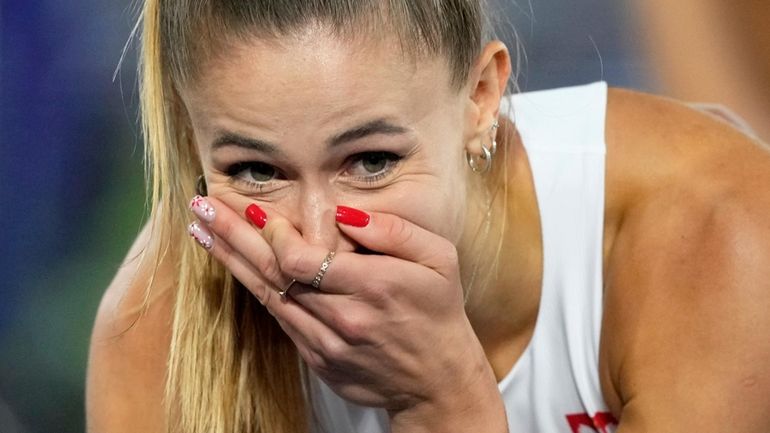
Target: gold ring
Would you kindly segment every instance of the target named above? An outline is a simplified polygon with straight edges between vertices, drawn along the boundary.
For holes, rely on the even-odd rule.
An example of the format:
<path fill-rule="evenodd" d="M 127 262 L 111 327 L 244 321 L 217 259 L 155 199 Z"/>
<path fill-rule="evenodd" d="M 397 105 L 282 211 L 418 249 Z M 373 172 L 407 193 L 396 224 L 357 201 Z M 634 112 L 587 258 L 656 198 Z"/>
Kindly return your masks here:
<path fill-rule="evenodd" d="M 296 279 L 292 279 L 284 289 L 278 291 L 278 293 L 280 296 L 285 298 L 292 286 L 292 285 L 296 283 L 297 281 Z"/>

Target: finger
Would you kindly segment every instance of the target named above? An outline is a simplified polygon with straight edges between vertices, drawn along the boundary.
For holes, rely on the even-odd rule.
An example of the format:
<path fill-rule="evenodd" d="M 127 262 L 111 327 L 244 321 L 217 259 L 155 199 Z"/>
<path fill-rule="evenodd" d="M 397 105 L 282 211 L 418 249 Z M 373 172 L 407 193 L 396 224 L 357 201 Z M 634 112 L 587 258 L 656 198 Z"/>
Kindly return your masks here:
<path fill-rule="evenodd" d="M 329 359 L 339 358 L 349 347 L 339 335 L 300 304 L 291 299 L 279 296 L 276 290 L 267 289 L 268 285 L 250 260 L 230 244 L 231 240 L 238 244 L 240 238 L 234 233 L 242 233 L 253 240 L 255 232 L 247 223 L 248 230 L 243 230 L 242 224 L 238 224 L 239 218 L 225 205 L 216 199 L 196 197 L 191 205 L 199 216 L 203 215 L 206 225 L 199 221 L 190 225 L 190 234 L 206 249 L 229 269 L 233 276 L 254 293 L 298 347 L 300 352 L 311 367 L 317 368 L 325 368 Z M 272 251 L 261 236 L 257 235 L 263 248 Z M 215 227 L 228 236 L 219 237 L 213 232 Z"/>
<path fill-rule="evenodd" d="M 325 270 L 320 277 L 323 281 L 327 273 L 331 272 L 332 261 L 337 262 L 338 257 L 337 253 L 329 257 L 330 250 L 325 247 L 308 243 L 288 220 L 278 215 L 271 215 L 269 220 L 262 230 L 262 235 L 267 244 L 269 244 L 277 260 L 280 269 L 282 273 L 295 279 L 300 282 L 310 285 L 318 275 L 322 264 L 326 262 Z"/>
<path fill-rule="evenodd" d="M 394 269 L 399 269 L 399 273 L 412 274 L 417 271 L 415 264 L 392 257 L 365 255 L 342 251 L 330 256 L 327 248 L 321 246 L 309 244 L 287 220 L 279 215 L 271 215 L 262 232 L 264 239 L 272 248 L 282 273 L 293 278 L 311 287 L 314 280 L 319 281 L 317 289 L 327 293 L 342 294 L 352 294 L 371 287 L 379 288 L 383 286 L 378 276 L 392 275 Z M 323 314 L 314 310 L 310 302 L 301 302 L 313 311 Z M 382 269 L 382 272 L 374 272 L 375 269 Z"/>
<path fill-rule="evenodd" d="M 328 354 L 332 351 L 326 348 L 341 348 L 345 346 L 344 341 L 332 334 L 327 337 L 321 337 L 317 340 L 312 341 L 301 332 L 285 321 L 280 319 L 276 319 L 281 328 L 293 342 L 297 349 L 299 355 L 305 362 L 305 364 L 317 374 L 323 375 L 329 370 L 331 365 Z"/>
<path fill-rule="evenodd" d="M 356 296 L 341 296 L 320 291 L 306 285 L 296 284 L 287 295 L 294 301 L 305 308 L 312 315 L 322 322 L 347 344 L 354 346 L 365 344 L 371 341 L 375 324 L 381 323 L 378 318 L 384 313 L 385 309 L 373 307 L 370 303 Z"/>
<path fill-rule="evenodd" d="M 340 333 L 339 319 L 341 311 L 349 311 L 350 302 L 347 297 L 326 293 L 318 290 L 308 285 L 296 282 L 286 294 L 286 296 L 299 305 L 339 335 Z"/>
<path fill-rule="evenodd" d="M 333 329 L 317 318 L 301 305 L 290 298 L 283 298 L 273 292 L 265 305 L 274 316 L 283 330 L 287 334 L 297 347 L 298 351 L 307 364 L 316 371 L 327 369 L 330 364 L 345 357 L 350 348 L 349 344 Z"/>
<path fill-rule="evenodd" d="M 372 212 L 368 214 L 358 210 L 338 205 L 337 212 L 337 220 L 340 230 L 361 245 L 371 250 L 412 262 L 418 263 L 435 270 L 443 275 L 447 275 L 456 269 L 457 257 L 456 247 L 446 239 L 422 228 L 402 218 L 391 214 Z M 361 214 L 369 216 L 364 219 Z"/>
<path fill-rule="evenodd" d="M 262 278 L 258 270 L 247 260 L 239 253 L 231 248 L 224 239 L 218 238 L 204 225 L 199 220 L 189 224 L 188 231 L 191 236 L 218 261 L 224 265 L 233 275 L 240 282 L 263 304 L 268 291 L 273 291 L 267 287 L 270 285 Z"/>
<path fill-rule="evenodd" d="M 301 352 L 305 354 L 306 361 L 314 364 L 318 367 L 322 367 L 323 361 L 345 346 L 343 339 L 324 322 L 316 317 L 299 303 L 291 299 L 280 297 L 275 289 L 271 289 L 253 266 L 236 251 L 231 248 L 223 239 L 216 238 L 206 227 L 197 221 L 189 225 L 190 234 L 217 260 L 227 267 L 235 278 L 254 294 L 257 298 L 278 321 L 282 328 L 290 337 Z"/>
<path fill-rule="evenodd" d="M 248 222 L 229 207 L 219 200 L 213 197 L 204 197 L 196 196 L 190 204 L 190 208 L 202 221 L 218 239 L 222 239 L 230 246 L 232 250 L 236 251 L 259 271 L 266 280 L 276 287 L 283 287 L 288 283 L 288 279 L 281 273 L 271 247 L 265 241 L 256 229 Z"/>

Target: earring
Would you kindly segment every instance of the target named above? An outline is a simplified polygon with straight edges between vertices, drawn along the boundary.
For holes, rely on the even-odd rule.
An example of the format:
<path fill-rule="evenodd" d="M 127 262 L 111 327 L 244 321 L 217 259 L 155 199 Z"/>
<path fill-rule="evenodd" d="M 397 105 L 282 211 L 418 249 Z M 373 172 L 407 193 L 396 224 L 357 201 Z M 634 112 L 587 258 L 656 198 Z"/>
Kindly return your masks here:
<path fill-rule="evenodd" d="M 203 196 L 207 196 L 207 186 L 204 175 L 199 175 L 196 181 L 195 189 L 197 194 Z"/>
<path fill-rule="evenodd" d="M 473 155 L 466 151 L 466 159 L 468 164 L 472 170 L 474 172 L 483 174 L 489 170 L 492 164 L 492 159 L 497 149 L 496 132 L 499 127 L 499 123 L 496 119 L 489 131 L 491 143 L 489 149 L 482 144 L 481 146 L 482 154 L 477 156 Z"/>
<path fill-rule="evenodd" d="M 480 173 L 484 173 L 489 170 L 492 162 L 492 156 L 491 151 L 482 145 L 481 147 L 482 151 L 482 154 L 478 156 L 470 155 L 472 154 L 466 151 L 466 159 L 468 164 L 473 172 Z"/>

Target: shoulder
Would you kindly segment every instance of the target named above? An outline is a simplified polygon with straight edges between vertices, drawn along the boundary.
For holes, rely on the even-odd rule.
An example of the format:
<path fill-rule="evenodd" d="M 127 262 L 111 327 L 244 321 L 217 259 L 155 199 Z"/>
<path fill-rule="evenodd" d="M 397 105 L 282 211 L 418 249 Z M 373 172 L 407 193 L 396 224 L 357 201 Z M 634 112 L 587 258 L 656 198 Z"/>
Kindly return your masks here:
<path fill-rule="evenodd" d="M 170 339 L 173 277 L 172 259 L 168 257 L 159 263 L 152 257 L 142 257 L 145 253 L 149 254 L 153 247 L 149 227 L 145 227 L 135 242 L 115 277 L 103 295 L 92 332 L 87 379 L 87 413 L 88 431 L 111 433 L 134 431 L 161 431 L 164 427 L 164 411 L 162 403 L 165 383 L 165 367 Z"/>
<path fill-rule="evenodd" d="M 622 177 L 626 185 L 638 188 L 634 193 L 643 193 L 647 191 L 663 178 L 671 178 L 691 173 L 697 175 L 730 175 L 735 179 L 746 178 L 746 168 L 752 172 L 767 173 L 770 168 L 770 146 L 748 136 L 726 118 L 672 99 L 621 89 L 608 90 L 606 129 L 608 176 Z"/>
<path fill-rule="evenodd" d="M 601 350 L 610 382 L 629 427 L 628 431 L 722 431 L 728 427 L 743 431 L 766 431 L 770 424 L 767 408 L 770 404 L 770 314 L 770 187 L 770 154 L 762 146 L 724 123 L 672 101 L 637 94 L 618 94 L 609 98 L 613 107 L 608 115 L 608 177 L 621 184 L 624 175 L 610 173 L 610 146 L 626 151 L 627 162 L 616 156 L 631 181 L 626 194 L 623 213 L 606 267 L 606 298 Z"/>

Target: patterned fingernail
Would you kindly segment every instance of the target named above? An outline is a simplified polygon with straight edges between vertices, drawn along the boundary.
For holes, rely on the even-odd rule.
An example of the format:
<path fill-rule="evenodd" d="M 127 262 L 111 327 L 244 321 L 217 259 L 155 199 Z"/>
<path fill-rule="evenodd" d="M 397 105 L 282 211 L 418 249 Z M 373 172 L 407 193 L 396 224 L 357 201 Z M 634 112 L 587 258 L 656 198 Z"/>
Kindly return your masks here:
<path fill-rule="evenodd" d="M 363 227 L 367 226 L 370 220 L 370 216 L 364 212 L 354 208 L 343 206 L 337 206 L 336 213 L 336 221 L 340 223 L 357 227 Z"/>
<path fill-rule="evenodd" d="M 215 217 L 215 209 L 211 205 L 207 199 L 200 195 L 196 195 L 191 201 L 189 207 L 192 212 L 200 219 L 209 223 L 213 221 Z"/>
<path fill-rule="evenodd" d="M 265 212 L 261 208 L 255 204 L 251 204 L 246 208 L 245 213 L 248 219 L 252 221 L 258 228 L 263 229 L 265 225 L 267 220 L 267 216 Z"/>
<path fill-rule="evenodd" d="M 210 250 L 213 246 L 214 239 L 212 234 L 203 226 L 197 221 L 195 221 L 188 226 L 188 231 L 189 235 L 197 241 L 201 246 L 207 250 Z"/>

